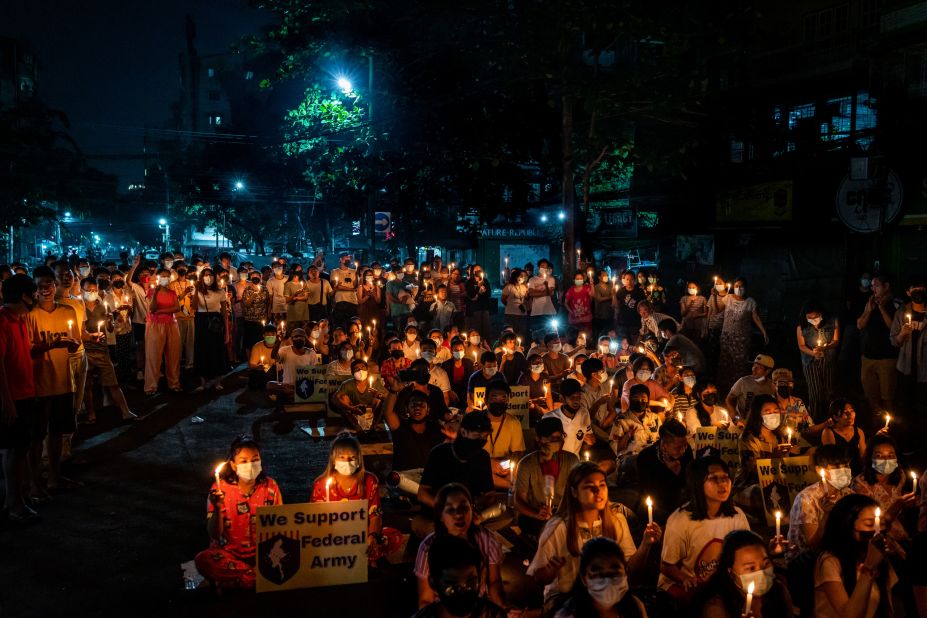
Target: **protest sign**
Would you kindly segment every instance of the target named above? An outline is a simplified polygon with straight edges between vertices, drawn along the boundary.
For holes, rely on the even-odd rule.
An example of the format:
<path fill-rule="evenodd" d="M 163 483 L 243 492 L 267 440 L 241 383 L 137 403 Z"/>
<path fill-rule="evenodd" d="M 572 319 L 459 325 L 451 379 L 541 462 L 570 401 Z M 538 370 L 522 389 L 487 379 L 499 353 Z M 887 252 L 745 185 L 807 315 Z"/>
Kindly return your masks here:
<path fill-rule="evenodd" d="M 702 427 L 697 428 L 695 435 L 689 438 L 690 445 L 696 458 L 704 455 L 706 451 L 712 451 L 724 461 L 730 468 L 730 474 L 733 478 L 740 471 L 739 444 L 741 430 L 732 425 L 727 428 L 718 426 Z"/>
<path fill-rule="evenodd" d="M 513 386 L 511 389 L 511 396 L 508 403 L 507 412 L 519 420 L 523 429 L 527 430 L 529 427 L 529 386 Z"/>
<path fill-rule="evenodd" d="M 345 378 L 344 376 L 330 376 L 326 374 L 327 366 L 308 366 L 306 367 L 297 367 L 296 371 L 294 399 L 295 403 L 327 403 L 329 395 L 336 391 Z"/>
<path fill-rule="evenodd" d="M 809 456 L 798 456 L 773 459 L 760 459 L 756 461 L 759 483 L 768 525 L 773 526 L 775 522 L 775 512 L 780 511 L 783 515 L 783 522 L 788 523 L 789 512 L 795 498 L 800 491 L 818 480 L 817 472 Z"/>
<path fill-rule="evenodd" d="M 694 457 L 698 458 L 704 455 L 708 450 L 717 451 L 717 432 L 718 428 L 714 426 L 708 427 L 698 427 L 694 435 L 690 437 L 690 445 L 693 451 Z"/>
<path fill-rule="evenodd" d="M 473 393 L 473 400 L 474 408 L 478 410 L 484 408 L 486 400 L 486 387 L 475 387 Z"/>
<path fill-rule="evenodd" d="M 358 500 L 327 503 L 309 503 L 262 507 L 257 509 L 255 530 L 257 545 L 256 561 L 257 581 L 256 588 L 258 593 L 313 587 L 359 583 L 366 583 L 368 578 L 367 539 L 368 500 Z"/>

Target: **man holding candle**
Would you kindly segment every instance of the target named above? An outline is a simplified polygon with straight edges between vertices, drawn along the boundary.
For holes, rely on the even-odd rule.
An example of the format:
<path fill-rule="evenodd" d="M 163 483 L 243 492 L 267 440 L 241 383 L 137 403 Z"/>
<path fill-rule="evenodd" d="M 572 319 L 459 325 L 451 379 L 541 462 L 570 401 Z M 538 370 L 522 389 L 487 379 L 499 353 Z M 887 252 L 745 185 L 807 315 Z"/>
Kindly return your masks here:
<path fill-rule="evenodd" d="M 915 415 L 922 416 L 927 405 L 927 348 L 927 337 L 922 336 L 927 319 L 927 284 L 923 278 L 915 278 L 909 286 L 907 292 L 910 302 L 896 312 L 890 331 L 891 342 L 899 351 L 896 367 L 900 374 L 899 403 L 903 404 L 905 411 L 913 421 Z M 924 433 L 923 424 L 911 422 L 907 438 L 912 440 L 911 444 L 920 443 Z"/>
<path fill-rule="evenodd" d="M 451 359 L 442 363 L 442 367 L 446 374 L 450 383 L 451 392 L 454 405 L 464 407 L 467 397 L 467 389 L 469 378 L 474 370 L 474 364 L 471 358 L 466 358 L 464 340 L 458 336 L 452 339 L 450 345 Z"/>
<path fill-rule="evenodd" d="M 298 367 L 309 367 L 318 365 L 319 358 L 315 350 L 307 346 L 307 337 L 304 329 L 298 328 L 291 332 L 291 345 L 283 346 L 281 337 L 277 336 L 270 358 L 275 361 L 282 370 L 282 380 L 267 382 L 267 390 L 286 399 L 292 398 L 295 391 L 296 371 Z"/>
<path fill-rule="evenodd" d="M 253 390 L 264 390 L 270 379 L 270 371 L 274 367 L 273 352 L 276 347 L 278 338 L 275 324 L 268 324 L 264 329 L 264 337 L 251 348 L 248 361 L 249 373 L 249 388 Z"/>
<path fill-rule="evenodd" d="M 354 358 L 350 364 L 352 376 L 341 384 L 337 392 L 331 395 L 330 402 L 332 408 L 341 414 L 350 429 L 354 431 L 367 431 L 375 428 L 381 411 L 382 395 L 375 390 L 369 375 L 367 362 L 362 359 Z"/>
<path fill-rule="evenodd" d="M 524 432 L 518 419 L 506 412 L 511 394 L 511 390 L 508 384 L 498 381 L 489 383 L 486 388 L 487 409 L 491 425 L 491 431 L 487 442 L 484 448 L 489 454 L 492 460 L 493 480 L 497 488 L 504 489 L 509 488 L 513 479 L 511 469 L 503 466 L 502 461 L 516 461 L 521 458 L 525 450 Z"/>
<path fill-rule="evenodd" d="M 890 278 L 883 273 L 871 278 L 871 293 L 862 314 L 857 320 L 856 325 L 861 334 L 861 380 L 864 394 L 869 405 L 869 413 L 872 419 L 879 417 L 882 411 L 894 409 L 895 388 L 897 380 L 896 365 L 899 352 L 890 339 L 890 331 L 896 313 L 903 303 L 894 296 Z"/>
<path fill-rule="evenodd" d="M 353 257 L 347 253 L 341 253 L 339 262 L 340 266 L 332 271 L 331 275 L 334 292 L 334 303 L 331 315 L 331 321 L 333 325 L 347 327 L 348 321 L 353 317 L 358 315 L 357 278 L 357 271 L 352 267 Z"/>
<path fill-rule="evenodd" d="M 658 431 L 659 438 L 657 442 L 643 449 L 637 457 L 637 472 L 640 494 L 652 496 L 656 512 L 653 520 L 663 526 L 670 514 L 678 508 L 681 504 L 685 486 L 686 470 L 693 460 L 693 453 L 687 442 L 687 434 L 685 426 L 676 420 L 671 418 L 661 425 Z"/>

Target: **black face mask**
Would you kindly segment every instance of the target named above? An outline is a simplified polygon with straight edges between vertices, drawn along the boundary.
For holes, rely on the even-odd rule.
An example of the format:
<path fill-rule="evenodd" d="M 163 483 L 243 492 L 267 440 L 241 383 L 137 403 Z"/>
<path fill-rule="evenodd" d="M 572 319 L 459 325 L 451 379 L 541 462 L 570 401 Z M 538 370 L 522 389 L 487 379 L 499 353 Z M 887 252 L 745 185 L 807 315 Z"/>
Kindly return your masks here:
<path fill-rule="evenodd" d="M 488 405 L 488 410 L 491 415 L 496 417 L 500 417 L 506 412 L 508 405 L 504 402 L 490 402 Z"/>
<path fill-rule="evenodd" d="M 707 406 L 714 406 L 718 400 L 718 396 L 714 393 L 710 393 L 702 397 L 702 402 Z"/>
<path fill-rule="evenodd" d="M 482 450 L 487 441 L 485 438 L 468 438 L 458 435 L 453 443 L 456 454 L 460 457 L 466 460 Z"/>
<path fill-rule="evenodd" d="M 927 300 L 927 292 L 921 290 L 917 290 L 911 293 L 910 297 L 913 302 L 917 304 L 924 304 Z"/>
<path fill-rule="evenodd" d="M 462 591 L 457 591 L 451 594 L 439 594 L 440 601 L 444 608 L 452 615 L 458 617 L 466 617 L 471 615 L 475 609 L 479 601 L 479 596 L 478 591 L 472 590 L 466 590 Z"/>
<path fill-rule="evenodd" d="M 259 285 L 261 282 L 261 280 L 259 279 L 253 279 L 252 278 L 251 283 L 255 285 Z"/>
<path fill-rule="evenodd" d="M 414 380 L 415 383 L 421 386 L 427 385 L 430 380 L 430 374 L 426 372 L 420 372 L 415 375 Z"/>
<path fill-rule="evenodd" d="M 792 388 L 788 386 L 777 386 L 777 393 L 781 398 L 786 399 L 790 398 L 792 390 Z"/>
<path fill-rule="evenodd" d="M 117 280 L 112 283 L 112 287 L 116 289 L 123 289 L 126 283 L 122 280 Z"/>
<path fill-rule="evenodd" d="M 402 350 L 392 350 L 390 353 L 390 357 L 395 360 L 399 360 L 403 358 L 404 354 Z"/>
<path fill-rule="evenodd" d="M 293 348 L 299 350 L 303 349 L 306 345 L 306 341 L 302 339 L 296 339 L 292 341 Z"/>
<path fill-rule="evenodd" d="M 102 280 L 98 282 L 98 288 L 100 291 L 104 291 L 110 288 L 110 282 L 106 280 Z"/>

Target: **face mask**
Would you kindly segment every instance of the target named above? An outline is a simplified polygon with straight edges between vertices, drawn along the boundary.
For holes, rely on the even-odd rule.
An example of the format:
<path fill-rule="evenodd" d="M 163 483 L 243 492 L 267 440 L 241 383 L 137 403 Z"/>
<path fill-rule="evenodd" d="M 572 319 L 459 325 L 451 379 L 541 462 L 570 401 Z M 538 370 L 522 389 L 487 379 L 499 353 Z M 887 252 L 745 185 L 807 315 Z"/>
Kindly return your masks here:
<path fill-rule="evenodd" d="M 173 265 L 173 260 L 164 260 L 163 263 L 164 268 L 170 269 Z"/>
<path fill-rule="evenodd" d="M 123 289 L 126 283 L 122 280 L 117 280 L 112 283 L 113 288 L 118 289 Z"/>
<path fill-rule="evenodd" d="M 920 290 L 916 290 L 911 293 L 910 297 L 913 302 L 917 304 L 924 304 L 927 299 L 927 292 Z"/>
<path fill-rule="evenodd" d="M 426 351 L 421 353 L 422 358 L 428 362 L 430 363 L 433 361 L 435 357 L 435 353 L 434 353 L 430 351 Z"/>
<path fill-rule="evenodd" d="M 416 340 L 418 334 L 414 333 L 406 333 L 406 338 L 408 342 L 412 342 Z"/>
<path fill-rule="evenodd" d="M 587 583 L 587 590 L 594 601 L 601 606 L 610 608 L 622 600 L 628 591 L 629 587 L 628 581 L 626 576 L 620 576 L 609 578 L 590 578 Z"/>
<path fill-rule="evenodd" d="M 579 337 L 576 339 L 576 343 L 577 347 L 581 347 L 585 346 L 586 341 L 584 337 Z"/>
<path fill-rule="evenodd" d="M 703 396 L 702 401 L 705 405 L 709 406 L 713 406 L 717 403 L 718 397 L 716 393 L 710 393 Z"/>
<path fill-rule="evenodd" d="M 697 295 L 698 291 L 698 289 L 696 288 L 688 288 L 688 290 L 687 290 L 689 295 Z"/>
<path fill-rule="evenodd" d="M 871 284 L 871 280 L 866 278 L 860 278 L 860 283 L 863 288 L 869 288 Z"/>
<path fill-rule="evenodd" d="M 380 268 L 376 268 L 373 270 L 375 278 L 376 277 L 379 277 L 382 273 L 382 269 Z"/>
<path fill-rule="evenodd" d="M 483 371 L 484 375 L 488 378 L 490 378 L 494 376 L 497 372 L 497 368 L 495 367 L 486 367 Z"/>
<path fill-rule="evenodd" d="M 543 364 L 540 365 L 531 365 L 530 369 L 531 373 L 536 374 L 541 374 L 544 368 Z"/>
<path fill-rule="evenodd" d="M 282 268 L 274 268 L 273 271 L 275 275 L 279 275 L 282 274 L 283 270 Z"/>
<path fill-rule="evenodd" d="M 401 350 L 392 350 L 390 353 L 391 358 L 395 359 L 393 360 L 398 360 L 403 358 L 404 354 Z"/>
<path fill-rule="evenodd" d="M 304 348 L 306 343 L 305 340 L 301 339 L 295 339 L 292 341 L 292 345 L 294 349 L 300 350 Z"/>
<path fill-rule="evenodd" d="M 320 338 L 321 334 L 320 330 L 316 329 L 311 331 L 311 338 L 316 339 Z"/>
<path fill-rule="evenodd" d="M 897 459 L 872 459 L 872 468 L 878 473 L 884 475 L 888 475 L 895 471 L 898 467 L 898 463 Z"/>
<path fill-rule="evenodd" d="M 781 420 L 781 416 L 778 412 L 773 414 L 764 414 L 762 421 L 764 426 L 771 431 L 775 430 L 779 427 Z"/>
<path fill-rule="evenodd" d="M 652 375 L 651 371 L 642 369 L 636 372 L 635 377 L 641 382 L 646 382 L 650 379 Z"/>
<path fill-rule="evenodd" d="M 353 377 L 359 382 L 363 382 L 363 381 L 367 380 L 368 374 L 368 370 L 358 370 L 353 373 Z"/>
<path fill-rule="evenodd" d="M 486 443 L 486 438 L 468 438 L 458 435 L 454 442 L 454 449 L 457 454 L 465 459 L 469 458 L 477 453 L 483 448 Z"/>
<path fill-rule="evenodd" d="M 580 287 L 583 285 L 584 281 L 581 279 L 575 279 L 574 282 L 574 286 L 579 287 Z"/>
<path fill-rule="evenodd" d="M 600 384 L 602 384 L 608 379 L 608 375 L 606 371 L 604 370 L 603 370 L 596 373 L 596 377 Z"/>
<path fill-rule="evenodd" d="M 723 284 L 717 284 L 713 287 L 715 287 L 715 290 L 719 292 L 723 292 L 725 289 L 725 285 Z"/>
<path fill-rule="evenodd" d="M 439 338 L 432 338 L 432 341 L 435 343 L 436 347 L 440 347 L 443 343 L 443 342 L 444 341 Z"/>
<path fill-rule="evenodd" d="M 87 267 L 79 267 L 79 272 L 82 277 L 86 277 L 89 273 L 91 268 Z"/>
<path fill-rule="evenodd" d="M 849 487 L 852 479 L 852 473 L 850 468 L 839 468 L 835 470 L 828 470 L 830 478 L 828 482 L 836 489 L 841 490 Z"/>
<path fill-rule="evenodd" d="M 341 352 L 340 357 L 344 360 L 350 360 L 354 357 L 354 353 L 353 350 L 345 350 Z"/>
<path fill-rule="evenodd" d="M 777 392 L 778 396 L 784 399 L 787 399 L 791 397 L 792 387 L 788 386 L 777 386 Z"/>
<path fill-rule="evenodd" d="M 453 616 L 461 617 L 470 616 L 476 607 L 479 600 L 479 593 L 475 590 L 462 590 L 449 594 L 439 594 L 441 605 Z"/>
<path fill-rule="evenodd" d="M 255 462 L 237 464 L 236 470 L 235 471 L 240 480 L 247 482 L 253 481 L 262 471 L 260 460 Z"/>
<path fill-rule="evenodd" d="M 751 583 L 754 585 L 753 595 L 758 596 L 762 596 L 770 590 L 775 581 L 774 568 L 771 566 L 768 568 L 740 575 L 739 577 L 742 590 L 747 591 Z"/>
<path fill-rule="evenodd" d="M 657 283 L 656 282 L 656 278 L 652 277 L 650 277 L 646 280 L 651 284 Z"/>
<path fill-rule="evenodd" d="M 158 278 L 158 285 L 164 287 L 168 286 L 170 282 L 170 277 L 163 277 L 163 276 Z"/>
<path fill-rule="evenodd" d="M 334 464 L 335 470 L 340 474 L 344 476 L 351 476 L 355 474 L 360 467 L 355 463 L 350 461 L 336 461 Z"/>
<path fill-rule="evenodd" d="M 806 320 L 813 326 L 816 327 L 822 322 L 822 318 L 815 318 L 814 319 L 810 319 Z"/>
<path fill-rule="evenodd" d="M 538 273 L 542 276 L 547 276 L 551 273 L 550 269 L 544 268 L 540 268 Z"/>
<path fill-rule="evenodd" d="M 562 344 L 558 343 L 553 343 L 555 344 L 551 344 L 550 349 L 555 352 L 560 352 L 562 348 Z"/>
<path fill-rule="evenodd" d="M 408 265 L 404 267 L 405 272 L 410 274 L 413 273 L 414 269 L 414 266 L 410 265 Z"/>
<path fill-rule="evenodd" d="M 83 295 L 84 300 L 88 302 L 94 302 L 98 300 L 99 296 L 97 292 L 84 292 Z"/>
<path fill-rule="evenodd" d="M 742 287 L 735 287 L 734 290 L 735 295 L 740 296 L 744 296 L 745 294 L 745 289 Z"/>
<path fill-rule="evenodd" d="M 475 346 L 480 344 L 480 337 L 478 336 L 470 336 L 469 339 L 470 344 Z"/>
<path fill-rule="evenodd" d="M 525 284 L 526 283 L 526 279 L 524 277 L 520 277 L 517 279 L 517 283 L 521 285 Z"/>
<path fill-rule="evenodd" d="M 373 277 L 367 276 L 369 277 L 365 277 L 365 282 L 368 284 L 372 284 L 374 281 L 374 277 Z"/>
<path fill-rule="evenodd" d="M 608 345 L 601 345 L 597 347 L 600 354 L 607 354 L 609 351 L 610 346 Z"/>
<path fill-rule="evenodd" d="M 464 356 L 464 352 L 462 351 L 456 351 L 452 352 L 452 357 L 456 360 L 461 360 Z"/>
<path fill-rule="evenodd" d="M 276 336 L 274 335 L 268 335 L 270 336 L 265 336 L 264 339 L 265 344 L 269 346 L 273 346 L 276 342 Z"/>
<path fill-rule="evenodd" d="M 507 403 L 503 402 L 490 402 L 488 406 L 488 411 L 492 416 L 499 417 L 503 415 L 507 409 Z"/>
<path fill-rule="evenodd" d="M 693 376 L 687 376 L 682 379 L 684 380 L 683 381 L 684 385 L 690 388 L 694 387 L 697 381 L 697 378 Z"/>
<path fill-rule="evenodd" d="M 211 276 L 205 276 L 204 278 L 203 276 L 203 281 L 206 286 L 209 286 L 213 284 L 214 278 Z"/>

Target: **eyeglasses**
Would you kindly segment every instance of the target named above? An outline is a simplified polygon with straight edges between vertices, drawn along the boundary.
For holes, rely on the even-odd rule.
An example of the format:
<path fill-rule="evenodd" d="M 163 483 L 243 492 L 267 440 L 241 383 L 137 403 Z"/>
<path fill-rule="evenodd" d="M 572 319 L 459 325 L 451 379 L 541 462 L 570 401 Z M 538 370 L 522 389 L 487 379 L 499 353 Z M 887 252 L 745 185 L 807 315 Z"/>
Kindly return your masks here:
<path fill-rule="evenodd" d="M 731 483 L 731 477 L 728 475 L 710 475 L 705 478 L 706 481 L 716 485 L 720 485 L 727 484 Z"/>

